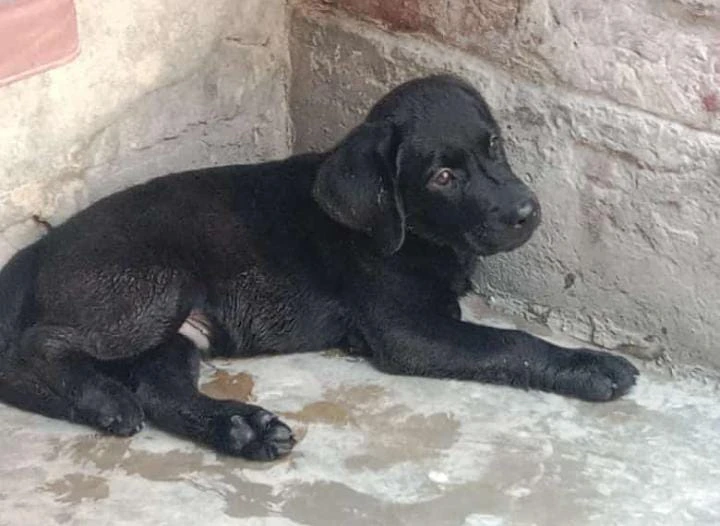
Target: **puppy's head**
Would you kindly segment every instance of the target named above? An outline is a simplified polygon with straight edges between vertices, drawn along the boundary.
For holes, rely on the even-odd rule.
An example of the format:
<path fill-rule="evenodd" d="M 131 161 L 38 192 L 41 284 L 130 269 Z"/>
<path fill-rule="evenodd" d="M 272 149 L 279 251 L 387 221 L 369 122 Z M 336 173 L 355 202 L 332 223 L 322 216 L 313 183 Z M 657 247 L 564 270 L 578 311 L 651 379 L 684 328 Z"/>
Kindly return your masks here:
<path fill-rule="evenodd" d="M 450 246 L 459 251 L 487 255 L 516 248 L 527 241 L 540 222 L 540 206 L 532 191 L 513 174 L 506 160 L 500 130 L 480 94 L 467 83 L 455 77 L 442 75 L 409 81 L 390 92 L 373 107 L 364 123 L 353 130 L 332 152 L 320 168 L 314 186 L 314 198 L 333 219 L 351 228 L 369 233 L 384 253 L 391 254 L 400 249 L 408 230 L 436 244 Z"/>

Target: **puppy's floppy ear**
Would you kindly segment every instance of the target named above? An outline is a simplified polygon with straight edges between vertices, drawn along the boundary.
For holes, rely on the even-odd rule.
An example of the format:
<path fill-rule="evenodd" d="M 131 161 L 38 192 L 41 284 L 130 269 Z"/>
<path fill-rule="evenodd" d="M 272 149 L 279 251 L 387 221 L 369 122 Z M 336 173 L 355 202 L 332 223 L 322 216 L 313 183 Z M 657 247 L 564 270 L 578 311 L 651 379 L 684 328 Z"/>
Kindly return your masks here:
<path fill-rule="evenodd" d="M 388 122 L 365 123 L 357 127 L 341 142 L 320 167 L 313 188 L 313 197 L 323 210 L 336 221 L 352 229 L 369 233 L 383 254 L 388 255 L 395 253 L 403 245 L 405 234 L 405 213 L 398 186 L 398 141 L 392 124 Z"/>

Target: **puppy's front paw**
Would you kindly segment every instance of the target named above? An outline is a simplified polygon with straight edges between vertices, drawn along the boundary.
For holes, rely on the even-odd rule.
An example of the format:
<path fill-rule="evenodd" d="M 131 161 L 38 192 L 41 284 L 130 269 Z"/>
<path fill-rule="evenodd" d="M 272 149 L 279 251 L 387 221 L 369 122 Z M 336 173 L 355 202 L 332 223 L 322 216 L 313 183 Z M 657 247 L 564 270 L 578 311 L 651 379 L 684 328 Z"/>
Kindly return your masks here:
<path fill-rule="evenodd" d="M 564 355 L 555 364 L 551 390 L 556 393 L 571 396 L 590 401 L 607 401 L 615 399 L 626 393 L 635 383 L 636 377 L 639 373 L 636 367 L 625 358 L 607 353 L 588 350 L 571 350 L 563 349 L 558 351 Z"/>
<path fill-rule="evenodd" d="M 275 415 L 265 410 L 259 409 L 251 414 L 236 414 L 223 416 L 220 421 L 216 423 L 215 438 L 215 447 L 220 451 L 235 456 L 239 456 L 251 460 L 267 461 L 274 460 L 289 453 L 296 443 L 291 429 Z"/>

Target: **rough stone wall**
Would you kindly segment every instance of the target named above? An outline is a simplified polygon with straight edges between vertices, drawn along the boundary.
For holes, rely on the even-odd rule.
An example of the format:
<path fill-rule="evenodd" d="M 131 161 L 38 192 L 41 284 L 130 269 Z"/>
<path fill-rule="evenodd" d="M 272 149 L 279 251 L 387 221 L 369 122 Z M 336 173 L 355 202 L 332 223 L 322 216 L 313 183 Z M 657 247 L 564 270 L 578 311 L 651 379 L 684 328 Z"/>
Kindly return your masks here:
<path fill-rule="evenodd" d="M 536 189 L 544 205 L 544 225 L 528 246 L 514 253 L 481 260 L 476 277 L 477 289 L 496 306 L 567 332 L 595 344 L 669 362 L 720 367 L 720 353 L 714 343 L 720 339 L 720 117 L 720 8 L 709 0 L 631 0 L 600 2 L 577 0 L 528 0 L 501 2 L 486 0 L 405 0 L 391 3 L 379 0 L 311 0 L 296 7 L 291 23 L 291 57 L 293 72 L 290 106 L 294 124 L 296 151 L 326 148 L 361 119 L 368 106 L 388 89 L 405 79 L 432 72 L 453 71 L 466 77 L 483 91 L 506 132 L 511 163 L 517 173 Z"/>
<path fill-rule="evenodd" d="M 688 364 L 720 366 L 720 354 L 714 344 L 720 336 L 720 7 L 714 0 L 511 0 L 504 2 L 489 0 L 299 0 L 289 23 L 284 0 L 186 0 L 77 2 L 82 53 L 69 65 L 0 88 L 0 263 L 43 232 L 33 215 L 55 224 L 98 197 L 155 175 L 206 165 L 260 160 L 287 155 L 290 145 L 290 113 L 295 127 L 295 151 L 326 148 L 359 121 L 370 104 L 398 82 L 430 72 L 451 71 L 464 75 L 484 92 L 506 130 L 511 161 L 517 173 L 536 188 L 544 204 L 544 226 L 528 246 L 514 253 L 480 261 L 476 278 L 478 290 L 496 306 L 603 346 Z M 292 83 L 287 42 L 288 23 L 291 27 Z"/>
<path fill-rule="evenodd" d="M 42 234 L 42 227 L 30 218 L 34 215 L 56 224 L 86 204 L 110 192 L 159 174 L 201 166 L 259 160 L 288 154 L 290 130 L 286 100 L 289 75 L 285 0 L 162 0 L 149 2 L 141 0 L 77 0 L 81 53 L 73 63 L 0 88 L 0 264 L 17 249 Z"/>
<path fill-rule="evenodd" d="M 424 35 L 484 58 L 522 78 L 536 82 L 565 85 L 577 91 L 601 96 L 611 101 L 640 108 L 650 113 L 700 129 L 720 131 L 720 5 L 717 0 L 607 0 L 603 2 L 580 0 L 404 0 L 391 2 L 383 0 L 316 0 L 317 5 L 342 10 L 365 19 L 377 21 L 388 29 Z"/>

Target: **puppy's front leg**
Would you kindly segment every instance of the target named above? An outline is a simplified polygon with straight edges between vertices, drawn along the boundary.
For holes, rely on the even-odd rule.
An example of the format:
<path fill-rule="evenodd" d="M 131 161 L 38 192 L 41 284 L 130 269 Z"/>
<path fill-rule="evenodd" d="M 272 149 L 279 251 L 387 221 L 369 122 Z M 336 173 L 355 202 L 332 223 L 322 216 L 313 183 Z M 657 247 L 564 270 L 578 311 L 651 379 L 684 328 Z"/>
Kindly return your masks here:
<path fill-rule="evenodd" d="M 638 371 L 627 359 L 607 353 L 585 350 L 571 350 L 556 346 L 522 332 L 479 326 L 431 313 L 412 313 L 376 307 L 370 310 L 371 321 L 363 332 L 373 351 L 373 358 L 379 368 L 390 373 L 473 380 L 543 390 L 593 401 L 608 401 L 624 395 L 634 383 Z"/>

